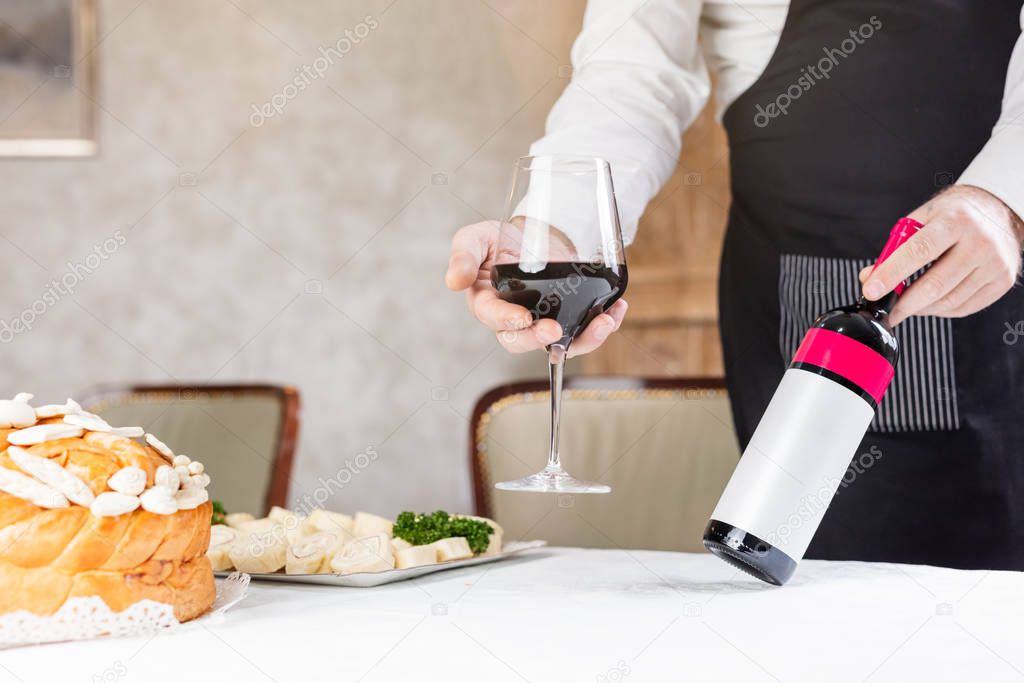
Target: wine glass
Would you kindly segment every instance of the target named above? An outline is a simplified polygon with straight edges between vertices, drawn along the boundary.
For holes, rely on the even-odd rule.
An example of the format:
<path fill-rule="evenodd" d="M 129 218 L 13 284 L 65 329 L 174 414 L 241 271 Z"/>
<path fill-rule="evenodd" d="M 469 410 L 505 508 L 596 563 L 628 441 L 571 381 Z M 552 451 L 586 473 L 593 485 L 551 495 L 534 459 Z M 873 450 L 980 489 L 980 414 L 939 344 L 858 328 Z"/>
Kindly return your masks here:
<path fill-rule="evenodd" d="M 627 284 L 627 272 L 609 163 L 599 158 L 556 155 L 523 157 L 516 161 L 511 188 L 501 226 L 491 278 L 500 299 L 528 308 L 534 320 L 553 319 L 561 325 L 562 337 L 547 347 L 551 388 L 550 445 L 547 464 L 540 472 L 518 480 L 496 483 L 498 490 L 569 493 L 608 493 L 611 489 L 607 485 L 579 480 L 564 470 L 559 461 L 559 425 L 564 361 L 572 341 L 596 317 L 622 296 Z"/>

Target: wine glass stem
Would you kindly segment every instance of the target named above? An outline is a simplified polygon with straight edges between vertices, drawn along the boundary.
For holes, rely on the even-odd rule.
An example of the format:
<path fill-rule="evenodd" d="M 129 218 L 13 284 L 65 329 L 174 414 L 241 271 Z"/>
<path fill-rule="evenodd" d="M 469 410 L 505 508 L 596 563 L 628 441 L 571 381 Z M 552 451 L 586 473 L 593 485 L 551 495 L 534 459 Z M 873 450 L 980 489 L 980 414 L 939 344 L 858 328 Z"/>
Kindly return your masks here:
<path fill-rule="evenodd" d="M 560 412 L 562 392 L 563 371 L 567 348 L 558 344 L 553 344 L 548 348 L 549 359 L 550 396 L 551 404 L 550 445 L 549 451 L 548 469 L 557 470 L 561 469 L 559 458 L 559 440 Z"/>

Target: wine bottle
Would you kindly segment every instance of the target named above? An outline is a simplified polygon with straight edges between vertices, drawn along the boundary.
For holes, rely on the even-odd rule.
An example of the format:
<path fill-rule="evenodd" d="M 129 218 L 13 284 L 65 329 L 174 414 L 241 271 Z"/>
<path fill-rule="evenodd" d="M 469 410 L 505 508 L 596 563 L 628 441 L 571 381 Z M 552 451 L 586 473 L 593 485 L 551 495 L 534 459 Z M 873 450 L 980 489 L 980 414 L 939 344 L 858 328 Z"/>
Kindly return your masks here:
<path fill-rule="evenodd" d="M 797 350 L 713 512 L 702 539 L 706 548 L 723 560 L 764 581 L 781 586 L 792 576 L 829 506 L 893 376 L 899 355 L 898 344 L 887 321 L 888 314 L 907 284 L 903 281 L 890 293 L 876 302 L 861 297 L 855 304 L 829 311 L 816 318 Z M 880 264 L 923 226 L 915 220 L 904 217 L 896 223 L 874 267 Z"/>

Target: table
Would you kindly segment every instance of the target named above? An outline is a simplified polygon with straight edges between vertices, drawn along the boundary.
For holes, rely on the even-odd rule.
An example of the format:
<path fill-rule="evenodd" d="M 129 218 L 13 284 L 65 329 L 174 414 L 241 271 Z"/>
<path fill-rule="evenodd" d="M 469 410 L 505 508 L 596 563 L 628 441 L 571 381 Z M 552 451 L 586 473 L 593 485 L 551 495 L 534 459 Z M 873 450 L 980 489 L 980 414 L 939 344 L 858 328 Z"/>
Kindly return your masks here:
<path fill-rule="evenodd" d="M 626 550 L 542 549 L 507 561 L 428 575 L 417 580 L 364 589 L 254 582 L 246 599 L 223 616 L 145 637 L 47 645 L 0 652 L 0 681 L 102 681 L 106 683 L 212 681 L 332 682 L 351 681 L 744 681 L 1020 681 L 1024 672 L 1024 573 L 956 570 L 919 566 L 849 562 L 804 561 L 787 587 L 775 588 L 756 581 L 708 555 Z"/>

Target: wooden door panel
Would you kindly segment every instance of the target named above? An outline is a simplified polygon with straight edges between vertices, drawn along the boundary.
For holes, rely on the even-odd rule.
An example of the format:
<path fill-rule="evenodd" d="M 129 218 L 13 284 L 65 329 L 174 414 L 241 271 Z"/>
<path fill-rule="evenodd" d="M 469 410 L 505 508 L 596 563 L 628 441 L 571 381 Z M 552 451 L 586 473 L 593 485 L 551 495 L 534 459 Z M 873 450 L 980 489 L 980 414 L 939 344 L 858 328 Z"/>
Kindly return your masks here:
<path fill-rule="evenodd" d="M 717 325 L 717 282 L 721 250 L 730 199 L 726 137 L 709 104 L 684 137 L 680 162 L 671 179 L 652 201 L 641 219 L 636 241 L 627 250 L 629 281 L 626 297 L 631 307 L 621 330 L 598 351 L 583 358 L 583 373 L 667 376 L 689 375 L 723 376 L 723 368 Z"/>

